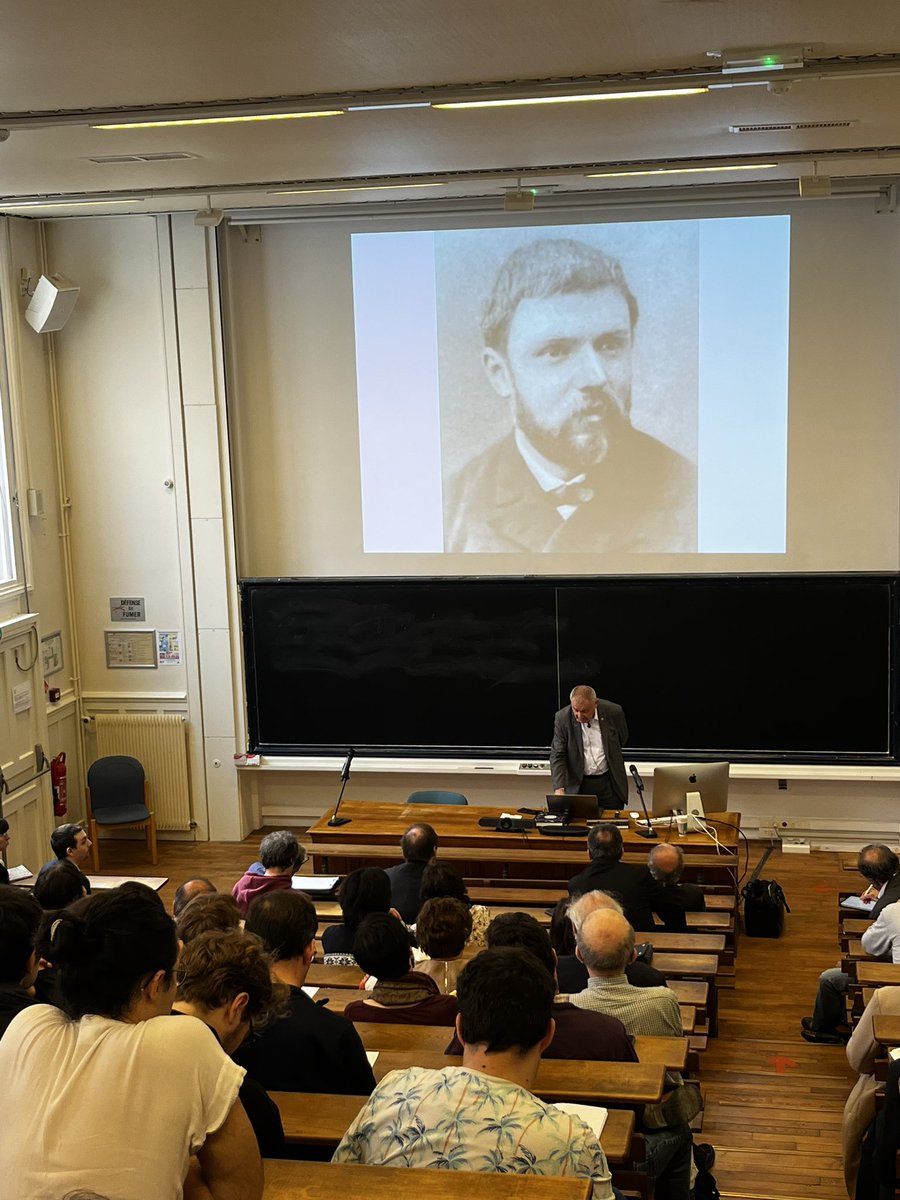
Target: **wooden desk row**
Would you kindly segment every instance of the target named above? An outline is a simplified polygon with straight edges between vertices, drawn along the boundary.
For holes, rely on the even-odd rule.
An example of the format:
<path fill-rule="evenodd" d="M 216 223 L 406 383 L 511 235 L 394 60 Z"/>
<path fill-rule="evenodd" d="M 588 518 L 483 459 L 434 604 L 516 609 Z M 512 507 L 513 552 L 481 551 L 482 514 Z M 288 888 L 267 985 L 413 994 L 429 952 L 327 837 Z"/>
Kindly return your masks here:
<path fill-rule="evenodd" d="M 706 1007 L 707 985 L 685 983 L 685 988 L 691 991 L 697 1003 L 679 1002 L 682 1019 L 682 1028 L 685 1035 L 695 1034 L 699 1025 L 706 1025 Z M 341 1014 L 348 1003 L 356 997 L 346 988 L 318 987 L 314 989 L 316 1002 L 326 1002 L 331 1011 Z M 448 1045 L 452 1035 L 448 1028 L 444 1027 L 446 1035 L 442 1044 Z M 389 1027 L 403 1030 L 411 1027 L 400 1024 Z M 678 995 L 677 985 L 679 981 L 673 981 L 672 990 Z"/>
<path fill-rule="evenodd" d="M 266 1160 L 263 1200 L 345 1200 L 349 1197 L 365 1196 L 369 1200 L 394 1200 L 414 1186 L 417 1200 L 446 1200 L 448 1189 L 448 1171 L 418 1168 L 413 1182 L 407 1169 L 301 1161 Z M 592 1186 L 590 1179 L 567 1176 L 534 1176 L 469 1172 L 455 1172 L 453 1178 L 456 1194 L 472 1200 L 590 1200 Z"/>
<path fill-rule="evenodd" d="M 584 840 L 543 836 L 535 831 L 510 833 L 482 826 L 479 821 L 497 819 L 497 808 L 346 802 L 341 809 L 350 822 L 342 827 L 328 826 L 329 812 L 312 826 L 304 840 L 310 849 L 314 871 L 320 873 L 396 861 L 400 837 L 415 821 L 431 823 L 439 836 L 439 857 L 459 863 L 464 877 L 541 878 L 560 880 L 571 878 L 585 861 Z M 715 827 L 721 846 L 714 848 L 709 838 L 699 833 L 675 839 L 685 854 L 690 875 L 702 874 L 736 887 L 739 814 L 710 814 L 718 823 Z M 645 862 L 649 846 L 631 829 L 623 831 L 626 860 Z"/>

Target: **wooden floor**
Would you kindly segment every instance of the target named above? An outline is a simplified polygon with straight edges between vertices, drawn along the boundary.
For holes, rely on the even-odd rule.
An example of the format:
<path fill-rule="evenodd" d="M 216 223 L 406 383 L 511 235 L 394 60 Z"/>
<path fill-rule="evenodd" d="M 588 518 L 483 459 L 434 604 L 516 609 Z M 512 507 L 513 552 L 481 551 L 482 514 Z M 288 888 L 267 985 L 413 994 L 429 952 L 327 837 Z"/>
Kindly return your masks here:
<path fill-rule="evenodd" d="M 801 1017 L 810 1014 L 818 973 L 838 961 L 836 893 L 857 878 L 841 870 L 838 854 L 782 855 L 774 853 L 763 874 L 781 882 L 792 910 L 781 939 L 740 939 L 733 987 L 720 994 L 720 1035 L 701 1056 L 701 1079 L 706 1097 L 703 1131 L 696 1139 L 711 1142 L 717 1149 L 716 1175 L 722 1195 L 743 1200 L 845 1200 L 839 1135 L 842 1108 L 853 1081 L 842 1047 L 810 1046 L 799 1035 Z M 103 872 L 170 876 L 161 896 L 169 907 L 177 884 L 192 874 L 207 874 L 219 888 L 228 889 L 256 856 L 259 833 L 241 843 L 160 844 L 160 866 L 151 868 L 140 843 L 104 842 Z M 762 850 L 751 852 L 751 869 Z"/>

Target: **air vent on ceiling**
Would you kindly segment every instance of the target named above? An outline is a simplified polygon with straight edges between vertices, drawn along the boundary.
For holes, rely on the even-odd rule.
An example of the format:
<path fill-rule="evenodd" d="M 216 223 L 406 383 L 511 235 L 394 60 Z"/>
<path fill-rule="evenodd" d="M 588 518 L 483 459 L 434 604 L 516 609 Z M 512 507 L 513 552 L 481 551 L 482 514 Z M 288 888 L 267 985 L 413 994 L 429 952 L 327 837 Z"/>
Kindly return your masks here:
<path fill-rule="evenodd" d="M 785 132 L 808 130 L 835 129 L 846 129 L 854 127 L 859 124 L 859 120 L 813 121 L 732 125 L 728 127 L 730 133 Z"/>
<path fill-rule="evenodd" d="M 179 161 L 197 159 L 197 155 L 178 151 L 180 152 L 162 152 L 139 154 L 121 154 L 90 157 L 89 161 L 99 164 L 149 163 L 154 162 Z"/>

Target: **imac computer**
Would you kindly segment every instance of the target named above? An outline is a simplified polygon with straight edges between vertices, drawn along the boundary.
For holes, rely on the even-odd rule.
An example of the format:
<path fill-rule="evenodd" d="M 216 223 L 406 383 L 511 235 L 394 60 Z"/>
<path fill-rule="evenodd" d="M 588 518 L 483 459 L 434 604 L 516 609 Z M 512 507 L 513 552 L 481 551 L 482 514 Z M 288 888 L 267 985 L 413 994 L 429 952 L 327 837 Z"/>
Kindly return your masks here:
<path fill-rule="evenodd" d="M 727 812 L 729 777 L 729 762 L 714 762 L 695 764 L 674 764 L 655 768 L 653 776 L 652 813 L 654 817 L 664 817 L 677 810 L 689 815 L 696 809 L 696 815 L 702 818 L 705 812 Z M 687 799 L 688 793 L 699 793 L 701 801 L 690 804 Z"/>

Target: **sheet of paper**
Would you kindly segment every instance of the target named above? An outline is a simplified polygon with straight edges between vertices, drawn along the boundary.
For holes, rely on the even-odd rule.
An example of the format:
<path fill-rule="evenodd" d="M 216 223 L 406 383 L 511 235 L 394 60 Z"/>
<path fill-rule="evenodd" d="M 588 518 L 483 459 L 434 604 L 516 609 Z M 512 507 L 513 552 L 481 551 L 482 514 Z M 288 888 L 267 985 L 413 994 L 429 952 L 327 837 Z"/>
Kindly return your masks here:
<path fill-rule="evenodd" d="M 309 893 L 320 892 L 330 892 L 335 888 L 340 876 L 327 876 L 293 875 L 291 888 Z"/>
<path fill-rule="evenodd" d="M 583 1120 L 599 1139 L 606 1122 L 608 1113 L 607 1108 L 570 1102 L 559 1102 L 554 1106 L 569 1114 L 578 1117 Z"/>
<path fill-rule="evenodd" d="M 315 997 L 319 989 L 318 987 L 314 986 L 303 986 L 302 990 L 305 994 L 311 998 Z"/>
<path fill-rule="evenodd" d="M 32 878 L 32 872 L 24 865 L 18 865 L 20 866 L 10 867 L 8 871 L 10 883 L 13 883 L 27 879 Z"/>

